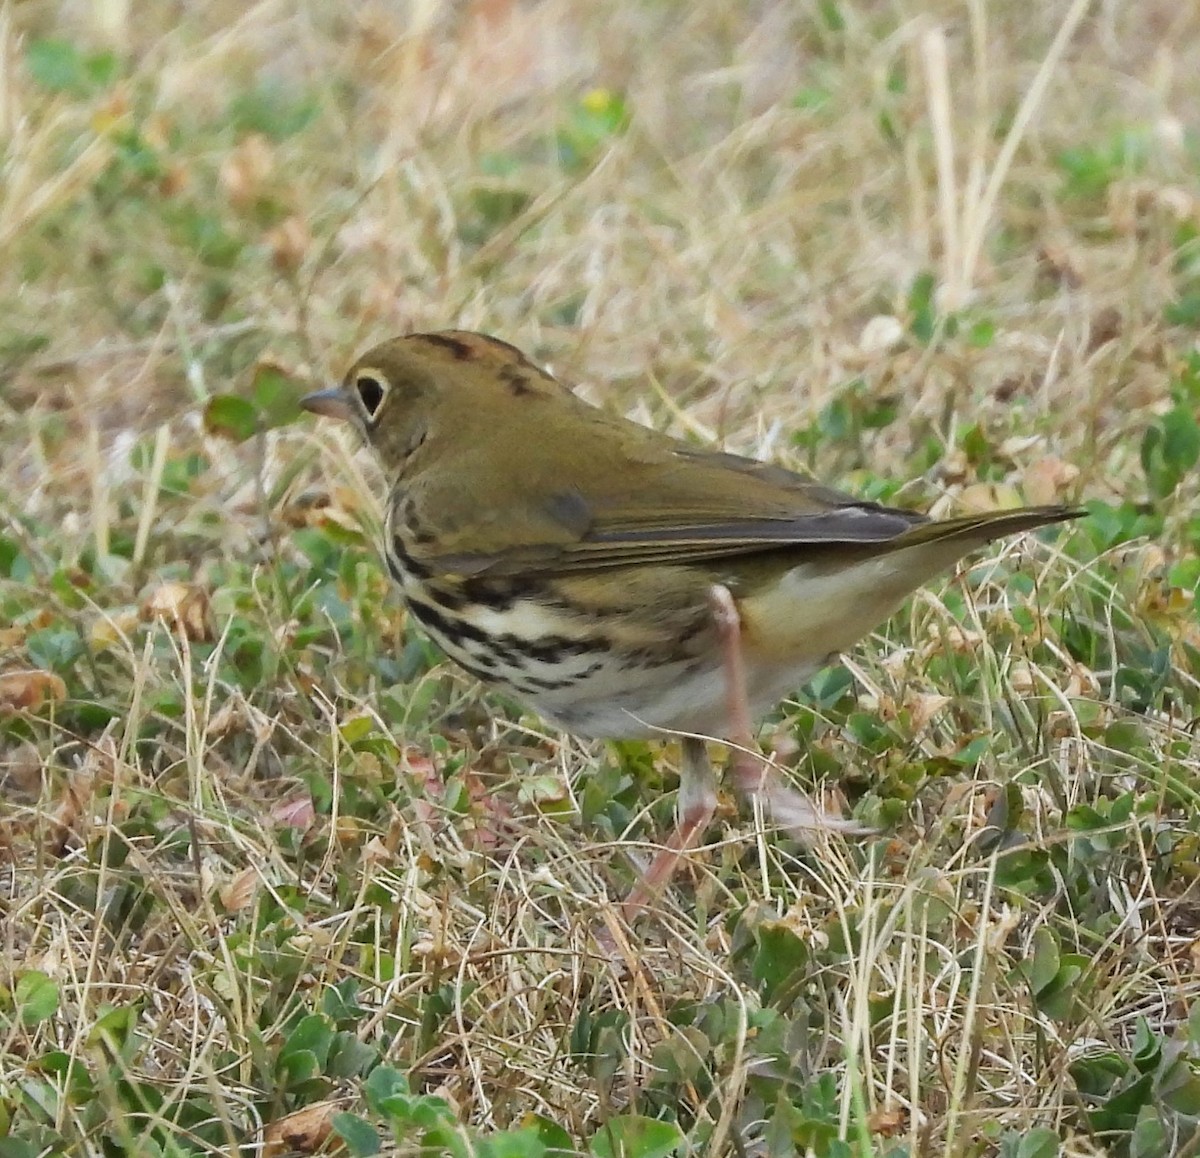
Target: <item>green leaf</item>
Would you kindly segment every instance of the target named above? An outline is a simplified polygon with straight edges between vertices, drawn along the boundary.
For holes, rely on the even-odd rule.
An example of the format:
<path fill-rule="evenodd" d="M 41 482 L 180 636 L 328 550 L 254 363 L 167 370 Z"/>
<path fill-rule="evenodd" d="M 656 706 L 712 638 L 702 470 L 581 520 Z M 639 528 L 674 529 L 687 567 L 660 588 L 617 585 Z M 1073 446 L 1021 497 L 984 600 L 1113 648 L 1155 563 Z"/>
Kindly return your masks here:
<path fill-rule="evenodd" d="M 978 736 L 961 747 L 950 758 L 953 763 L 963 767 L 974 767 L 986 756 L 992 745 L 992 737 L 988 736 Z"/>
<path fill-rule="evenodd" d="M 1158 1076 L 1158 1095 L 1161 1105 L 1176 1113 L 1194 1118 L 1200 1117 L 1200 1073 L 1194 1072 L 1195 1058 L 1180 1048 L 1178 1053 L 1160 1069 Z M 1179 1048 L 1176 1043 L 1172 1043 L 1171 1049 Z"/>
<path fill-rule="evenodd" d="M 752 965 L 753 978 L 762 985 L 765 999 L 769 1001 L 795 976 L 804 972 L 810 959 L 808 947 L 785 921 L 767 920 L 762 922 L 755 932 L 757 948 Z"/>
<path fill-rule="evenodd" d="M 275 140 L 281 140 L 299 133 L 313 121 L 321 107 L 316 95 L 301 91 L 279 79 L 266 79 L 255 89 L 239 94 L 231 103 L 229 114 L 233 127 L 244 133 L 260 133 Z"/>
<path fill-rule="evenodd" d="M 1177 301 L 1170 303 L 1164 308 L 1163 316 L 1167 324 L 1194 327 L 1200 326 L 1200 292 L 1192 290 L 1183 294 Z"/>
<path fill-rule="evenodd" d="M 475 1151 L 479 1158 L 546 1158 L 547 1151 L 536 1128 L 516 1128 L 480 1140 L 475 1143 Z"/>
<path fill-rule="evenodd" d="M 203 420 L 205 429 L 209 434 L 228 439 L 235 442 L 243 442 L 254 436 L 258 430 L 258 411 L 251 401 L 233 394 L 218 394 L 209 399 L 205 407 Z"/>
<path fill-rule="evenodd" d="M 1002 1158 L 1057 1158 L 1060 1146 L 1060 1140 L 1056 1131 L 1043 1127 L 1036 1127 L 1025 1132 L 1007 1131 L 999 1138 L 999 1151 Z"/>
<path fill-rule="evenodd" d="M 536 1131 L 537 1138 L 547 1149 L 546 1158 L 569 1158 L 576 1153 L 571 1137 L 563 1127 L 541 1115 L 530 1112 L 523 1116 L 521 1124 L 524 1128 Z"/>
<path fill-rule="evenodd" d="M 1025 962 L 1025 973 L 1035 997 L 1052 984 L 1058 973 L 1060 966 L 1060 953 L 1056 937 L 1047 927 L 1041 926 L 1035 931 L 1033 939 L 1033 956 Z"/>
<path fill-rule="evenodd" d="M 1076 1011 L 1079 994 L 1079 983 L 1089 965 L 1089 959 L 1079 954 L 1068 954 L 1063 956 L 1059 970 L 1052 984 L 1041 991 L 1037 996 L 1036 1001 L 1038 1008 L 1048 1016 L 1060 1020 L 1065 1020 Z"/>
<path fill-rule="evenodd" d="M 0 1138 L 0 1158 L 40 1158 L 47 1153 L 47 1149 L 32 1142 L 16 1137 L 9 1136 Z"/>
<path fill-rule="evenodd" d="M 665 1086 L 685 1082 L 701 1080 L 706 1068 L 706 1059 L 713 1051 L 713 1045 L 701 1029 L 691 1025 L 676 1026 L 673 1033 L 657 1044 L 652 1051 L 652 1066 L 656 1073 L 652 1084 Z"/>
<path fill-rule="evenodd" d="M 377 728 L 373 717 L 364 713 L 363 715 L 351 717 L 339 726 L 339 731 L 343 741 L 348 745 L 353 745 L 371 735 Z"/>
<path fill-rule="evenodd" d="M 177 207 L 171 215 L 171 224 L 182 246 L 192 251 L 199 260 L 213 269 L 226 270 L 233 268 L 245 247 L 242 239 L 230 232 L 220 217 L 210 210 L 188 204 Z M 222 292 L 220 282 L 213 282 L 212 286 L 219 297 Z"/>
<path fill-rule="evenodd" d="M 250 397 L 226 393 L 213 396 L 205 406 L 204 425 L 208 433 L 237 442 L 245 441 L 261 430 L 273 429 L 296 421 L 302 414 L 299 403 L 304 386 L 280 368 L 270 363 L 261 363 L 256 367 L 250 387 Z"/>
<path fill-rule="evenodd" d="M 936 328 L 936 309 L 934 298 L 936 279 L 932 273 L 924 272 L 916 276 L 911 285 L 907 302 L 910 319 L 909 324 L 910 331 L 919 342 L 926 346 L 932 339 Z"/>
<path fill-rule="evenodd" d="M 989 348 L 995 340 L 996 328 L 993 320 L 984 318 L 973 322 L 969 327 L 965 336 L 967 344 L 975 348 Z"/>
<path fill-rule="evenodd" d="M 835 0 L 819 0 L 818 11 L 826 27 L 830 32 L 839 33 L 845 30 L 846 22 Z"/>
<path fill-rule="evenodd" d="M 0 577 L 15 578 L 13 573 L 18 559 L 22 557 L 21 550 L 15 541 L 0 534 Z"/>
<path fill-rule="evenodd" d="M 1148 142 L 1145 134 L 1123 129 L 1114 135 L 1110 141 L 1066 149 L 1058 155 L 1057 162 L 1064 174 L 1064 194 L 1069 197 L 1093 200 L 1103 196 L 1110 184 L 1117 179 L 1143 169 L 1148 150 Z"/>
<path fill-rule="evenodd" d="M 53 92 L 71 92 L 78 95 L 80 82 L 84 76 L 78 48 L 68 41 L 53 40 L 30 41 L 29 48 L 25 48 L 25 65 L 29 67 L 29 73 L 35 83 Z"/>
<path fill-rule="evenodd" d="M 352 1078 L 364 1073 L 379 1060 L 379 1051 L 374 1045 L 360 1040 L 354 1031 L 341 1031 L 334 1035 L 324 1069 L 328 1076 L 338 1078 Z"/>
<path fill-rule="evenodd" d="M 1167 1158 L 1171 1154 L 1180 1152 L 1172 1146 L 1171 1138 L 1155 1107 L 1149 1105 L 1142 1108 L 1130 1137 L 1128 1153 L 1131 1158 Z"/>
<path fill-rule="evenodd" d="M 88 1104 L 96 1097 L 95 1085 L 89 1072 L 87 1063 L 63 1050 L 52 1050 L 28 1062 L 30 1069 L 39 1073 L 53 1076 L 57 1079 L 56 1086 L 74 1105 L 81 1106 Z"/>
<path fill-rule="evenodd" d="M 1200 427 L 1190 406 L 1178 400 L 1176 405 L 1147 428 L 1143 434 L 1140 451 L 1141 463 L 1151 491 L 1156 497 L 1165 497 L 1173 493 L 1180 483 L 1193 472 L 1200 457 Z"/>
<path fill-rule="evenodd" d="M 94 1021 L 87 1039 L 89 1045 L 105 1045 L 119 1056 L 127 1057 L 138 1044 L 138 1035 L 137 1030 L 141 1011 L 138 1004 L 111 1007 Z"/>
<path fill-rule="evenodd" d="M 613 138 L 624 132 L 629 122 L 630 116 L 624 100 L 619 94 L 607 89 L 597 88 L 585 94 L 571 109 L 567 123 L 558 131 L 558 151 L 560 161 L 565 168 L 575 170 L 592 164 L 604 146 Z"/>
<path fill-rule="evenodd" d="M 385 1100 L 397 1096 L 409 1095 L 410 1091 L 408 1080 L 402 1072 L 389 1065 L 380 1065 L 373 1070 L 364 1083 L 363 1094 L 368 1106 L 373 1112 L 382 1113 L 382 1106 Z"/>
<path fill-rule="evenodd" d="M 277 1064 L 280 1072 L 288 1077 L 295 1084 L 314 1079 L 324 1073 L 334 1035 L 328 1019 L 321 1014 L 311 1014 L 302 1018 L 288 1035 L 278 1055 Z"/>
<path fill-rule="evenodd" d="M 331 1018 L 339 1029 L 350 1030 L 366 1016 L 367 1010 L 358 1002 L 359 982 L 355 977 L 346 977 L 325 991 L 321 999 L 321 1010 Z"/>
<path fill-rule="evenodd" d="M 256 367 L 251 385 L 251 395 L 265 427 L 269 429 L 288 424 L 298 419 L 303 414 L 298 402 L 305 388 L 303 384 L 276 365 L 263 362 Z"/>
<path fill-rule="evenodd" d="M 589 1148 L 595 1158 L 666 1158 L 673 1153 L 684 1139 L 682 1131 L 674 1124 L 638 1115 L 623 1115 L 611 1119 L 602 1126 L 591 1140 Z"/>
<path fill-rule="evenodd" d="M 345 1142 L 347 1152 L 354 1158 L 369 1158 L 380 1153 L 382 1148 L 379 1134 L 369 1122 L 362 1118 L 346 1112 L 337 1112 L 331 1118 L 332 1131 Z"/>
<path fill-rule="evenodd" d="M 805 86 L 796 91 L 792 98 L 792 107 L 808 111 L 818 111 L 830 103 L 831 95 L 828 89 L 818 86 Z"/>
<path fill-rule="evenodd" d="M 1140 1073 L 1154 1073 L 1161 1063 L 1163 1051 L 1163 1041 L 1151 1028 L 1147 1020 L 1143 1017 L 1138 1019 L 1133 1040 L 1131 1059 Z"/>
<path fill-rule="evenodd" d="M 46 973 L 35 970 L 31 970 L 20 975 L 16 983 L 14 996 L 22 1023 L 28 1027 L 49 1019 L 57 1011 L 59 1002 L 59 987 Z"/>
<path fill-rule="evenodd" d="M 43 669 L 62 673 L 68 671 L 84 651 L 84 644 L 77 631 L 71 628 L 50 626 L 30 634 L 25 641 L 26 649 L 33 664 Z"/>
<path fill-rule="evenodd" d="M 1166 461 L 1178 470 L 1181 475 L 1195 466 L 1200 454 L 1200 427 L 1193 412 L 1181 405 L 1177 405 L 1163 417 L 1163 454 Z"/>
<path fill-rule="evenodd" d="M 34 82 L 44 89 L 84 97 L 95 91 L 110 86 L 117 78 L 119 66 L 116 56 L 110 52 L 83 54 L 76 45 L 61 39 L 46 38 L 32 40 L 26 49 L 25 56 L 26 65 Z"/>

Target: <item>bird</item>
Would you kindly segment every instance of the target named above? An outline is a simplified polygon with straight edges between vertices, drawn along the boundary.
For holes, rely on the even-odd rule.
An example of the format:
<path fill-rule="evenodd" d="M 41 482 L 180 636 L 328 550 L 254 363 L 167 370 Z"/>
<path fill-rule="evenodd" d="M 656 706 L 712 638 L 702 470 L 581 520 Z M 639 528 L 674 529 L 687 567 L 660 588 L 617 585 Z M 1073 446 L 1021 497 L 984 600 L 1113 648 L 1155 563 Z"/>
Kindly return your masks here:
<path fill-rule="evenodd" d="M 517 700 L 556 727 L 585 739 L 681 738 L 676 826 L 627 899 L 626 913 L 635 915 L 659 894 L 714 817 L 718 796 L 707 740 L 728 742 L 735 788 L 801 840 L 822 829 L 854 834 L 872 831 L 856 821 L 826 812 L 786 782 L 756 748 L 753 722 L 888 619 L 912 592 L 992 540 L 1079 517 L 1084 511 L 1065 505 L 1046 505 L 934 520 L 921 513 L 862 500 L 777 465 L 685 442 L 587 403 L 510 343 L 478 332 L 449 330 L 396 336 L 364 352 L 337 385 L 301 398 L 305 411 L 349 423 L 376 456 L 388 488 L 383 555 L 411 616 L 448 657 L 484 684 Z"/>

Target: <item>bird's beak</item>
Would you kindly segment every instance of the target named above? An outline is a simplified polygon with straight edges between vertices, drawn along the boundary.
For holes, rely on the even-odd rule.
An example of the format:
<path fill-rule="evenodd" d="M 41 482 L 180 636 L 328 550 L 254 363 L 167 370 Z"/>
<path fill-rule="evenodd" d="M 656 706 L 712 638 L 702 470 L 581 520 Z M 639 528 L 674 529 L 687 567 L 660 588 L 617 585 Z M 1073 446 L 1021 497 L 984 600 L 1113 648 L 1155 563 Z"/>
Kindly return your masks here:
<path fill-rule="evenodd" d="M 351 420 L 353 415 L 350 400 L 341 388 L 333 387 L 308 394 L 300 399 L 299 405 L 306 410 L 322 416 L 345 421 Z"/>

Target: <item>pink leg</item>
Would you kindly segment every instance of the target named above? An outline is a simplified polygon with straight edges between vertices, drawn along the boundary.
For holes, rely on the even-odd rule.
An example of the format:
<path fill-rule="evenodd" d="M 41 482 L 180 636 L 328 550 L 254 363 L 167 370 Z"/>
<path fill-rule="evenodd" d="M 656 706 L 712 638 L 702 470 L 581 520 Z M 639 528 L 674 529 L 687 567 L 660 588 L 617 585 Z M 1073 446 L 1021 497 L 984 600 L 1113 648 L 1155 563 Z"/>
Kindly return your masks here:
<path fill-rule="evenodd" d="M 751 800 L 760 795 L 770 816 L 798 839 L 806 840 L 817 830 L 862 834 L 873 831 L 854 822 L 824 812 L 803 795 L 785 785 L 769 762 L 759 755 L 750 715 L 741 636 L 741 618 L 732 594 L 726 586 L 717 584 L 710 589 L 710 599 L 722 649 L 726 681 L 729 740 L 734 746 L 732 760 L 735 785 L 740 793 Z"/>
<path fill-rule="evenodd" d="M 696 843 L 712 819 L 717 801 L 716 786 L 704 740 L 685 736 L 683 745 L 676 829 L 661 852 L 657 854 L 642 879 L 633 890 L 624 905 L 624 916 L 631 921 L 671 880 L 683 854 Z"/>

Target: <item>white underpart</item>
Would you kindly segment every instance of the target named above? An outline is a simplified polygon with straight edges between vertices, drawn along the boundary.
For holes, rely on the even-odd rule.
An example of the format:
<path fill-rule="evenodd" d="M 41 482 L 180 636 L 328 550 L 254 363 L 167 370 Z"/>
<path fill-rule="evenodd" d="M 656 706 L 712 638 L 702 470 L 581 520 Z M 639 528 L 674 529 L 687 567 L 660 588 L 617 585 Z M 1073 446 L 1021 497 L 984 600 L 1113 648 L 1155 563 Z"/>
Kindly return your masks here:
<path fill-rule="evenodd" d="M 952 564 L 963 551 L 962 543 L 948 542 L 892 552 L 829 575 L 801 564 L 784 575 L 772 593 L 742 603 L 744 635 L 757 643 L 753 659 L 746 664 L 746 695 L 751 717 L 757 719 L 814 674 L 837 653 L 846 650 L 888 618 L 913 589 Z M 602 739 L 653 738 L 672 731 L 720 738 L 729 735 L 728 688 L 719 650 L 714 647 L 709 655 L 664 666 L 633 667 L 607 652 L 562 653 L 550 662 L 525 653 L 518 668 L 501 661 L 487 679 L 553 723 L 579 736 Z M 587 641 L 593 635 L 588 626 L 557 609 L 531 600 L 517 600 L 507 608 L 473 608 L 472 625 L 494 637 Z M 448 656 L 475 670 L 480 668 L 479 649 L 468 639 L 458 641 L 430 632 Z M 531 687 L 531 682 L 569 683 L 570 687 Z"/>
<path fill-rule="evenodd" d="M 521 638 L 533 639 L 556 636 L 572 639 L 584 639 L 587 633 L 581 630 L 559 611 L 529 600 L 521 600 L 502 610 L 484 607 L 476 608 L 472 614 L 472 622 L 477 628 L 491 635 L 511 634 Z"/>

